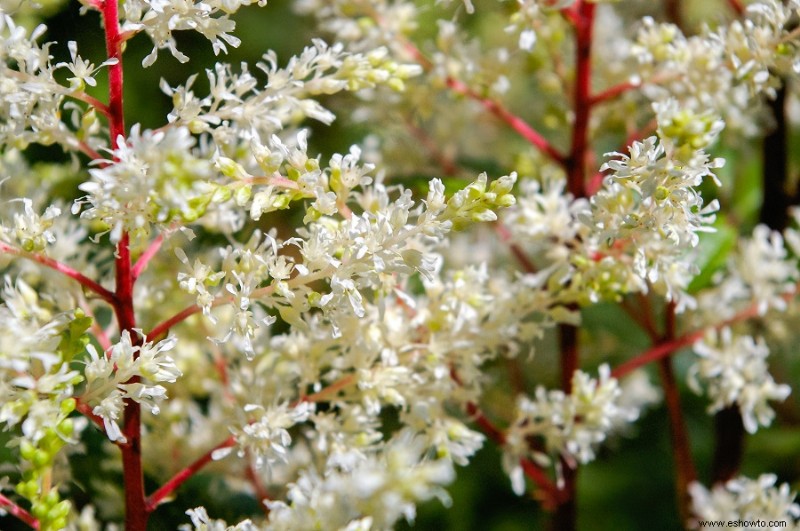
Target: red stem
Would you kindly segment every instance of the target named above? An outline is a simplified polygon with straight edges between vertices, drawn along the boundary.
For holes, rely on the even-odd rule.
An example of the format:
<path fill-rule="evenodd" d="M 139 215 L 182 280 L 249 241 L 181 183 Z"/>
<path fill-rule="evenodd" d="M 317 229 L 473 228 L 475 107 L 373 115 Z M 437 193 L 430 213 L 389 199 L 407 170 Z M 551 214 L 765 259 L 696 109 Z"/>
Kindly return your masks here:
<path fill-rule="evenodd" d="M 235 436 L 230 436 L 224 441 L 216 446 L 191 464 L 180 471 L 147 498 L 143 509 L 148 512 L 152 512 L 161 502 L 181 485 L 207 464 L 212 461 L 212 454 L 217 450 L 234 446 L 235 442 Z"/>
<path fill-rule="evenodd" d="M 88 145 L 85 141 L 78 141 L 78 149 L 82 152 L 88 157 L 93 160 L 102 160 L 104 157 L 95 150 Z"/>
<path fill-rule="evenodd" d="M 127 445 L 121 446 L 125 489 L 125 527 L 127 531 L 146 531 L 149 514 L 145 505 L 141 447 L 141 405 L 132 399 L 125 399 L 125 410 L 123 424 L 123 432 L 127 440 Z M 118 148 L 126 133 L 125 129 L 123 107 L 123 85 L 122 38 L 120 34 L 118 7 L 118 0 L 104 0 L 102 4 L 102 16 L 108 57 L 117 61 L 108 67 L 109 77 L 109 125 L 112 149 Z M 117 246 L 116 265 L 116 304 L 114 308 L 121 333 L 126 330 L 133 333 L 132 337 L 137 337 L 133 330 L 136 325 L 133 301 L 133 289 L 134 279 L 131 263 L 129 235 L 124 232 Z M 127 383 L 137 383 L 140 378 L 134 377 Z"/>
<path fill-rule="evenodd" d="M 673 370 L 671 358 L 666 357 L 659 360 L 659 370 L 668 413 L 675 465 L 675 484 L 679 513 L 683 522 L 687 522 L 690 515 L 690 506 L 691 502 L 688 487 L 697 477 L 695 466 L 691 455 L 691 450 L 686 427 L 681 408 L 680 399 L 676 378 Z"/>
<path fill-rule="evenodd" d="M 504 433 L 491 422 L 483 413 L 474 402 L 468 402 L 466 406 L 468 415 L 472 418 L 485 434 L 496 443 L 501 446 L 505 444 L 506 440 Z"/>
<path fill-rule="evenodd" d="M 563 166 L 565 162 L 565 156 L 552 146 L 547 139 L 521 118 L 510 112 L 498 102 L 482 96 L 458 79 L 447 77 L 446 82 L 447 86 L 457 93 L 468 97 L 480 103 L 488 110 L 510 126 L 533 145 L 541 150 L 553 160 Z M 430 70 L 434 67 L 432 63 L 411 41 L 404 41 L 405 47 L 409 54 L 426 70 Z"/>
<path fill-rule="evenodd" d="M 730 7 L 737 15 L 741 17 L 745 14 L 746 9 L 743 3 L 739 0 L 727 0 Z"/>
<path fill-rule="evenodd" d="M 464 95 L 478 102 L 485 108 L 512 128 L 531 144 L 536 147 L 557 163 L 565 165 L 565 156 L 552 146 L 547 139 L 521 118 L 508 110 L 500 103 L 491 99 L 483 97 L 461 81 L 453 78 L 447 78 L 447 86 L 451 88 L 454 92 Z"/>
<path fill-rule="evenodd" d="M 103 0 L 102 5 L 102 15 L 106 41 L 107 52 L 109 59 L 117 59 L 116 63 L 108 66 L 109 86 L 109 95 L 108 114 L 112 149 L 118 147 L 118 138 L 125 135 L 125 130 L 123 108 L 123 75 L 122 52 L 118 10 L 118 0 Z"/>
<path fill-rule="evenodd" d="M 568 177 L 568 190 L 576 197 L 583 197 L 585 193 L 584 182 L 586 170 L 586 157 L 588 146 L 588 130 L 591 108 L 591 57 L 592 37 L 595 7 L 593 2 L 584 1 L 574 4 L 577 16 L 574 21 L 576 36 L 576 64 L 574 98 L 575 123 L 572 132 L 572 137 L 570 153 L 566 161 Z"/>
<path fill-rule="evenodd" d="M 684 418 L 681 410 L 680 396 L 671 358 L 666 357 L 659 360 L 659 371 L 662 382 L 669 419 L 675 465 L 676 482 L 675 486 L 679 512 L 682 521 L 687 522 L 691 514 L 691 500 L 688 489 L 689 485 L 697 479 L 697 472 L 692 458 L 690 444 Z M 665 310 L 665 333 L 663 339 L 667 341 L 674 339 L 675 335 L 675 302 L 670 302 Z"/>
<path fill-rule="evenodd" d="M 39 521 L 29 513 L 7 497 L 0 493 L 0 507 L 2 507 L 10 514 L 14 516 L 34 529 L 39 529 Z"/>
<path fill-rule="evenodd" d="M 270 511 L 269 507 L 263 502 L 271 500 L 271 498 L 261 479 L 258 474 L 248 454 L 248 464 L 245 470 L 245 474 L 253 489 L 256 497 L 259 502 L 260 507 L 264 514 L 268 516 Z"/>
<path fill-rule="evenodd" d="M 706 330 L 698 330 L 674 339 L 663 341 L 653 346 L 640 355 L 625 362 L 613 369 L 611 373 L 612 377 L 619 379 L 625 376 L 636 369 L 651 362 L 659 360 L 668 356 L 680 349 L 693 344 L 704 336 Z"/>
<path fill-rule="evenodd" d="M 631 90 L 638 89 L 641 85 L 640 81 L 636 83 L 629 81 L 627 81 L 608 88 L 594 95 L 589 98 L 589 103 L 593 106 L 613 99 Z"/>
<path fill-rule="evenodd" d="M 0 241 L 0 252 L 17 256 L 35 261 L 45 266 L 61 273 L 77 281 L 88 290 L 92 292 L 102 299 L 111 304 L 115 304 L 115 294 L 103 287 L 101 285 L 68 266 L 49 257 L 39 254 L 27 252 L 9 245 Z"/>
<path fill-rule="evenodd" d="M 121 447 L 122 453 L 126 508 L 125 527 L 127 531 L 146 531 L 149 514 L 145 505 L 144 485 L 141 450 L 141 407 L 139 403 L 126 397 L 123 427 L 123 432 L 127 440 L 127 445 Z M 135 335 L 134 329 L 136 325 L 133 304 L 133 280 L 129 243 L 129 236 L 125 232 L 117 247 L 116 273 L 117 277 L 117 294 L 118 303 L 115 309 L 120 331 L 127 330 Z M 125 383 L 138 383 L 141 379 L 136 375 Z"/>
<path fill-rule="evenodd" d="M 631 359 L 612 370 L 611 376 L 617 379 L 622 378 L 637 368 L 670 355 L 681 348 L 691 345 L 703 337 L 708 329 L 720 329 L 735 323 L 759 316 L 759 304 L 754 304 L 735 315 L 729 319 L 703 329 L 693 331 L 676 338 L 663 341 L 636 357 Z M 783 300 L 789 301 L 797 295 L 800 284 L 796 284 L 792 291 L 782 295 Z"/>
<path fill-rule="evenodd" d="M 576 503 L 577 477 L 578 468 L 560 456 L 560 461 L 564 486 L 560 489 L 559 502 L 553 516 L 553 529 L 568 531 L 576 529 L 577 522 Z M 563 391 L 568 394 L 572 392 L 572 377 L 579 366 L 579 349 L 578 328 L 572 325 L 562 324 L 558 327 L 561 358 L 561 386 Z"/>
<path fill-rule="evenodd" d="M 110 114 L 109 107 L 100 101 L 93 97 L 85 93 L 81 92 L 74 92 L 67 95 L 70 97 L 82 101 L 88 104 L 96 110 L 105 116 L 110 118 Z"/>
<path fill-rule="evenodd" d="M 88 404 L 82 401 L 80 397 L 74 397 L 76 401 L 76 410 L 92 421 L 105 435 L 105 427 L 103 419 L 93 413 L 92 407 Z"/>
<path fill-rule="evenodd" d="M 536 268 L 535 266 L 522 248 L 511 240 L 512 236 L 510 230 L 501 222 L 499 221 L 494 224 L 496 231 L 503 241 L 507 243 L 513 255 L 525 272 L 530 273 L 536 273 Z"/>
<path fill-rule="evenodd" d="M 520 464 L 526 476 L 534 482 L 542 491 L 544 495 L 543 503 L 547 508 L 551 508 L 557 505 L 560 495 L 558 488 L 553 483 L 539 466 L 529 459 L 520 459 Z M 503 446 L 506 442 L 505 434 L 488 419 L 474 402 L 467 402 L 466 407 L 467 412 L 475 421 L 484 433 L 494 442 L 499 446 Z M 454 382 L 460 386 L 463 384 L 458 374 L 454 368 L 451 368 L 450 374 Z"/>
<path fill-rule="evenodd" d="M 138 278 L 145 269 L 150 261 L 158 252 L 164 240 L 163 234 L 159 234 L 149 245 L 147 248 L 138 259 L 133 267 L 133 271 L 132 273 L 134 281 Z"/>
<path fill-rule="evenodd" d="M 156 326 L 145 335 L 151 340 L 155 340 L 168 332 L 171 327 L 183 321 L 193 315 L 202 311 L 201 307 L 195 304 L 193 304 Z"/>

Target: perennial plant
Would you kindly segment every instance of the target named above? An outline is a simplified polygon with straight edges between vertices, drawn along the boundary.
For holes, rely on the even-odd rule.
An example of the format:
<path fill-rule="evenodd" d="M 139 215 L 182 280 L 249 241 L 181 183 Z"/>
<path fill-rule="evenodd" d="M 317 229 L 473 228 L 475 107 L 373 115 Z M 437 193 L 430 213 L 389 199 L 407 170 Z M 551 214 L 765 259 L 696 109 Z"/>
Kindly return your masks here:
<path fill-rule="evenodd" d="M 77 31 L 73 40 L 51 39 L 54 12 L 79 9 L 57 0 L 38 3 L 0 0 L 0 320 L 1 526 L 22 525 L 41 530 L 146 529 L 170 525 L 188 529 L 388 529 L 414 521 L 418 505 L 432 499 L 450 505 L 449 486 L 474 474 L 471 462 L 482 446 L 496 446 L 502 455 L 492 465 L 507 474 L 508 494 L 529 497 L 532 522 L 543 511 L 553 530 L 575 530 L 585 515 L 579 475 L 639 437 L 641 419 L 663 412 L 674 461 L 674 500 L 666 500 L 677 524 L 692 528 L 710 520 L 767 521 L 776 528 L 799 528 L 800 509 L 790 485 L 800 469 L 767 470 L 758 458 L 743 461 L 746 438 L 797 432 L 798 412 L 790 394 L 800 369 L 796 358 L 800 240 L 796 169 L 788 152 L 798 107 L 793 85 L 800 71 L 800 1 L 488 0 L 296 0 L 286 21 L 303 21 L 315 29 L 294 32 L 296 55 L 260 49 L 258 62 L 227 63 L 224 56 L 235 48 L 260 46 L 256 36 L 237 35 L 237 20 L 281 9 L 262 0 L 80 0 L 85 25 L 102 28 L 102 53 Z M 189 79 L 162 78 L 159 88 L 169 108 L 154 126 L 131 104 L 140 70 L 189 63 Z M 192 59 L 209 45 L 217 60 L 206 67 Z M 697 407 L 705 409 L 705 429 L 691 429 Z M 186 33 L 208 40 L 199 50 Z M 146 43 L 143 59 L 128 50 Z"/>

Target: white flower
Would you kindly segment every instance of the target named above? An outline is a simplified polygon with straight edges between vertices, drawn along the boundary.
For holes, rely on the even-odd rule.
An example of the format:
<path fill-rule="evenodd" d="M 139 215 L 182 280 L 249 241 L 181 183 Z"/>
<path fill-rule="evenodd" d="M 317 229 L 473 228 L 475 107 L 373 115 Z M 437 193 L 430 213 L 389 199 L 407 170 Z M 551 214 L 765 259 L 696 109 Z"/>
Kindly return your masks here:
<path fill-rule="evenodd" d="M 781 311 L 786 309 L 785 295 L 794 291 L 796 282 L 800 277 L 796 260 L 789 257 L 781 233 L 772 231 L 766 225 L 757 225 L 754 230 L 751 238 L 742 240 L 739 251 L 733 255 L 731 266 L 731 277 L 740 281 L 749 293 L 749 298 L 758 303 L 758 312 L 762 316 L 770 307 Z"/>
<path fill-rule="evenodd" d="M 525 484 L 521 482 L 520 458 L 530 457 L 540 463 L 552 463 L 552 457 L 561 456 L 569 462 L 587 463 L 595 459 L 595 448 L 613 432 L 637 419 L 639 413 L 637 409 L 621 406 L 622 392 L 616 379 L 610 377 L 610 369 L 606 364 L 599 368 L 599 379 L 594 379 L 580 370 L 575 372 L 572 379 L 572 393 L 566 394 L 560 390 L 546 390 L 542 387 L 537 387 L 534 400 L 522 395 L 517 400 L 517 416 L 507 433 L 503 461 L 504 467 L 511 477 L 515 491 L 518 495 Z M 530 439 L 541 439 L 546 453 L 532 449 Z"/>
<path fill-rule="evenodd" d="M 791 491 L 788 482 L 776 487 L 777 477 L 773 474 L 764 474 L 754 480 L 741 476 L 722 485 L 717 485 L 711 490 L 696 482 L 688 486 L 692 501 L 692 509 L 696 520 L 715 521 L 737 521 L 754 522 L 758 521 L 771 522 L 771 526 L 764 529 L 776 529 L 796 528 L 800 515 L 800 505 L 794 502 L 796 494 Z"/>
<path fill-rule="evenodd" d="M 519 48 L 526 51 L 532 51 L 536 41 L 536 35 L 535 31 L 531 29 L 528 29 L 521 32 L 519 38 Z"/>
<path fill-rule="evenodd" d="M 140 130 L 138 123 L 132 127 L 128 138 L 119 137 L 117 149 L 109 150 L 110 158 L 93 162 L 96 167 L 90 170 L 91 179 L 83 183 L 78 187 L 88 195 L 76 201 L 72 210 L 76 214 L 84 204 L 90 206 L 81 213 L 82 218 L 97 219 L 105 223 L 112 242 L 117 243 L 126 231 L 133 238 L 143 238 L 149 235 L 153 224 L 164 226 L 179 213 L 188 215 L 190 197 L 194 195 L 195 181 L 210 175 L 212 163 L 194 156 L 192 149 L 196 141 L 185 127 L 170 128 L 165 131 Z M 174 181 L 188 182 L 183 190 Z"/>
<path fill-rule="evenodd" d="M 305 422 L 314 410 L 314 404 L 302 402 L 294 407 L 284 404 L 278 406 L 267 408 L 254 404 L 249 404 L 244 407 L 245 412 L 264 411 L 259 419 L 240 428 L 232 430 L 240 447 L 239 456 L 244 458 L 246 449 L 253 454 L 257 468 L 271 468 L 278 462 L 286 462 L 289 446 L 292 440 L 288 430 L 299 423 Z"/>
<path fill-rule="evenodd" d="M 61 211 L 56 205 L 49 205 L 41 216 L 34 211 L 32 199 L 22 198 L 13 201 L 23 204 L 23 211 L 14 213 L 13 220 L 13 227 L 0 225 L 0 238 L 29 252 L 36 252 L 43 251 L 48 245 L 56 242 L 56 238 L 52 228 Z"/>
<path fill-rule="evenodd" d="M 94 88 L 97 84 L 94 75 L 102 67 L 113 65 L 117 63 L 117 59 L 111 59 L 104 62 L 98 67 L 95 67 L 93 63 L 81 58 L 77 53 L 77 43 L 74 41 L 68 41 L 68 47 L 72 62 L 62 62 L 55 65 L 55 68 L 65 68 L 69 70 L 72 76 L 67 79 L 70 83 L 70 90 L 75 91 L 83 90 L 86 84 Z"/>
<path fill-rule="evenodd" d="M 328 470 L 324 477 L 310 470 L 302 472 L 300 478 L 290 486 L 288 495 L 289 503 L 277 501 L 267 503 L 270 509 L 268 529 L 286 531 L 298 529 L 342 529 L 367 515 L 371 516 L 374 527 L 378 529 L 390 529 L 400 517 L 410 521 L 415 517 L 415 503 L 435 497 L 449 501 L 441 487 L 453 479 L 452 465 L 448 460 L 428 461 L 421 456 L 424 449 L 419 440 L 403 432 L 390 443 L 382 452 L 363 461 L 350 471 Z"/>
<path fill-rule="evenodd" d="M 125 440 L 117 423 L 124 408 L 123 399 L 128 398 L 148 407 L 153 414 L 158 414 L 160 409 L 157 403 L 166 399 L 166 389 L 160 385 L 151 385 L 145 382 L 129 383 L 134 376 L 152 381 L 161 381 L 174 382 L 181 374 L 173 359 L 164 353 L 176 345 L 176 338 L 168 338 L 157 343 L 147 342 L 146 337 L 142 337 L 140 345 L 135 344 L 128 330 L 124 330 L 118 342 L 113 345 L 107 354 L 99 354 L 92 344 L 87 345 L 86 349 L 90 356 L 84 372 L 88 384 L 81 398 L 87 404 L 94 405 L 93 412 L 103 419 L 107 435 L 112 440 Z"/>
<path fill-rule="evenodd" d="M 766 361 L 770 351 L 762 339 L 755 340 L 750 336 L 734 336 L 730 328 L 725 327 L 721 332 L 711 331 L 705 338 L 694 345 L 694 351 L 700 358 L 689 370 L 689 384 L 697 393 L 701 393 L 704 386 L 712 402 L 709 406 L 709 411 L 714 412 L 735 404 L 739 407 L 746 430 L 750 433 L 756 432 L 759 426 L 768 426 L 776 415 L 767 402 L 773 400 L 784 401 L 791 391 L 787 384 L 777 384 L 769 373 Z"/>

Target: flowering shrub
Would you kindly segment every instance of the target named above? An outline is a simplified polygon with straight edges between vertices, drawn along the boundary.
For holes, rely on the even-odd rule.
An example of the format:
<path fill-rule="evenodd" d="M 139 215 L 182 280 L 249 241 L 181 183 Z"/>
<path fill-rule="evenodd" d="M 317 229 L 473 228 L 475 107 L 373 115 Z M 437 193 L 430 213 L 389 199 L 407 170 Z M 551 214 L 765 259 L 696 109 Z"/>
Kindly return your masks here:
<path fill-rule="evenodd" d="M 223 54 L 238 46 L 235 12 L 276 9 L 265 1 L 81 0 L 82 15 L 99 18 L 106 51 L 96 59 L 76 41 L 48 42 L 47 18 L 64 6 L 1 1 L 0 25 L 0 266 L 5 274 L 0 307 L 0 412 L 5 448 L 0 495 L 4 523 L 44 530 L 146 529 L 150 519 L 178 506 L 171 524 L 186 529 L 387 529 L 415 519 L 417 505 L 433 498 L 449 505 L 448 485 L 470 475 L 470 462 L 483 445 L 496 445 L 512 493 L 534 498 L 559 530 L 576 529 L 582 501 L 577 471 L 607 457 L 610 442 L 638 437 L 636 423 L 663 398 L 674 458 L 675 520 L 690 528 L 708 520 L 763 520 L 797 527 L 800 510 L 789 484 L 799 470 L 758 470 L 749 478 L 741 472 L 745 438 L 775 424 L 791 429 L 798 417 L 788 399 L 798 363 L 769 351 L 791 350 L 800 278 L 800 235 L 787 147 L 797 104 L 788 87 L 800 71 L 800 1 L 716 2 L 547 0 L 428 2 L 345 0 L 297 0 L 291 6 L 317 28 L 298 53 L 288 58 L 267 50 L 256 64 L 226 64 Z M 181 82 L 162 80 L 159 88 L 172 108 L 155 128 L 138 122 L 129 74 L 170 61 L 187 62 L 195 51 L 178 36 L 189 32 L 208 40 L 219 61 Z M 713 450 L 712 470 L 698 470 L 686 418 L 696 401 L 686 390 L 701 396 L 716 432 L 701 432 Z M 315 142 L 336 118 L 358 143 L 325 156 Z M 132 59 L 127 45 L 148 42 L 142 62 Z M 45 163 L 43 147 L 56 146 L 67 155 Z M 764 136 L 761 164 L 754 167 L 759 137 Z"/>

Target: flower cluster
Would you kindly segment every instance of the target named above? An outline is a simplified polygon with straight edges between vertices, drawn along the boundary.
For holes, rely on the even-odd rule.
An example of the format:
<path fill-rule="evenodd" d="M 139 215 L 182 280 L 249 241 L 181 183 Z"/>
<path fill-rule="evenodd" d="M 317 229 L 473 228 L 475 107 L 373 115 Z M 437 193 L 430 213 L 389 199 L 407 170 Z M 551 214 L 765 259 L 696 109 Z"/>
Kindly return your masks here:
<path fill-rule="evenodd" d="M 0 412 L 0 420 L 7 428 L 15 429 L 14 443 L 18 444 L 23 474 L 16 486 L 17 493 L 31 503 L 32 512 L 40 521 L 40 528 L 54 531 L 65 527 L 71 506 L 70 501 L 61 499 L 57 485 L 52 485 L 51 478 L 60 453 L 64 446 L 75 443 L 86 423 L 69 418 L 76 407 L 74 396 L 75 388 L 85 378 L 70 365 L 75 356 L 81 353 L 89 339 L 85 333 L 91 320 L 78 312 L 72 314 L 54 314 L 45 302 L 40 300 L 35 291 L 21 280 L 13 285 L 7 277 L 3 293 L 4 302 L 0 307 L 0 387 L 4 397 Z"/>
<path fill-rule="evenodd" d="M 749 336 L 734 337 L 730 328 L 723 328 L 721 332 L 710 332 L 708 337 L 694 345 L 694 351 L 701 358 L 691 367 L 688 380 L 697 393 L 701 392 L 701 381 L 707 386 L 707 393 L 712 400 L 708 410 L 714 412 L 735 404 L 739 407 L 746 430 L 752 434 L 761 426 L 768 426 L 776 415 L 767 402 L 771 400 L 784 401 L 792 390 L 785 384 L 777 384 L 768 372 L 766 360 L 770 352 L 763 340 L 755 340 Z"/>
<path fill-rule="evenodd" d="M 0 420 L 19 466 L 0 480 L 0 509 L 42 530 L 95 529 L 123 518 L 131 531 L 147 528 L 149 515 L 202 469 L 220 480 L 219 497 L 246 495 L 265 513 L 229 526 L 206 501 L 192 500 L 182 529 L 387 529 L 415 517 L 417 504 L 433 498 L 449 503 L 445 488 L 488 440 L 498 445 L 513 491 L 521 496 L 529 485 L 560 522 L 574 521 L 576 486 L 572 470 L 597 459 L 600 445 L 631 428 L 645 406 L 661 398 L 641 366 L 659 361 L 682 492 L 691 489 L 697 518 L 796 520 L 800 514 L 792 494 L 772 476 L 738 479 L 709 491 L 696 484 L 678 400 L 680 390 L 668 357 L 694 342 L 689 387 L 710 397 L 709 413 L 737 409 L 748 433 L 769 426 L 777 415 L 769 402 L 785 400 L 791 389 L 768 371 L 770 333 L 797 315 L 800 231 L 755 224 L 760 212 L 722 186 L 751 171 L 714 157 L 718 143 L 766 130 L 763 101 L 800 70 L 797 20 L 800 0 L 729 2 L 739 19 L 692 31 L 679 10 L 667 9 L 668 23 L 640 15 L 652 7 L 639 3 L 628 10 L 600 0 L 517 0 L 486 16 L 491 3 L 394 0 L 297 0 L 294 10 L 313 17 L 328 40 L 315 33 L 286 57 L 258 49 L 255 64 L 215 62 L 183 81 L 160 81 L 170 109 L 157 125 L 154 116 L 132 116 L 121 74 L 129 39 L 148 37 L 154 46 L 141 64 L 151 67 L 163 49 L 184 64 L 190 60 L 176 32 L 193 31 L 208 39 L 216 55 L 240 45 L 233 17 L 241 9 L 267 0 L 82 0 L 84 11 L 100 11 L 109 59 L 88 56 L 84 43 L 43 43 L 44 25 L 30 31 L 6 0 L 0 1 L 0 263 L 6 284 L 0 296 Z M 66 453 L 95 447 L 99 439 L 110 449 L 101 470 L 122 455 L 123 483 L 105 472 L 85 486 Z M 64 162 L 39 163 L 33 144 L 63 148 Z M 91 504 L 73 511 L 70 479 L 92 495 Z M 345 133 L 327 145 L 318 132 L 337 119 Z M 561 388 L 547 388 L 552 358 L 561 361 Z M 743 237 L 733 220 L 754 220 L 752 233 Z M 145 477 L 162 485 L 145 493 Z M 687 496 L 679 496 L 682 515 L 689 512 Z M 596 378 L 583 367 L 600 365 Z"/>
<path fill-rule="evenodd" d="M 740 477 L 729 481 L 723 485 L 718 485 L 710 490 L 698 483 L 693 483 L 690 488 L 693 512 L 697 520 L 720 521 L 742 521 L 749 522 L 758 521 L 771 522 L 773 526 L 769 529 L 780 529 L 795 526 L 800 518 L 800 505 L 794 502 L 796 494 L 790 491 L 790 486 L 786 482 L 776 487 L 777 477 L 772 474 L 764 474 L 755 479 Z"/>
<path fill-rule="evenodd" d="M 174 338 L 165 339 L 157 343 L 147 342 L 145 338 L 135 343 L 129 332 L 126 330 L 121 333 L 120 341 L 112 346 L 107 355 L 100 355 L 93 345 L 85 345 L 89 355 L 84 372 L 86 387 L 80 398 L 82 402 L 92 407 L 92 413 L 102 419 L 107 436 L 113 441 L 126 441 L 118 423 L 124 407 L 124 400 L 129 399 L 148 406 L 153 414 L 159 414 L 160 408 L 156 403 L 166 399 L 166 389 L 160 385 L 150 385 L 141 381 L 143 379 L 155 382 L 175 382 L 181 374 L 172 358 L 164 352 L 172 349 L 176 342 Z"/>
<path fill-rule="evenodd" d="M 797 43 L 786 23 L 800 8 L 796 1 L 785 3 L 773 0 L 755 2 L 747 7 L 747 18 L 724 25 L 713 31 L 707 27 L 697 36 L 686 36 L 676 25 L 669 23 L 657 23 L 651 18 L 645 18 L 631 52 L 638 61 L 644 93 L 656 101 L 675 96 L 684 106 L 700 111 L 710 109 L 723 114 L 729 126 L 739 128 L 752 133 L 754 129 L 752 110 L 747 107 L 753 94 L 762 93 L 773 94 L 779 84 L 778 75 L 792 73 L 795 67 L 793 58 Z"/>
<path fill-rule="evenodd" d="M 699 233 L 710 230 L 719 206 L 717 201 L 705 203 L 698 188 L 707 177 L 716 180 L 713 171 L 722 165 L 722 160 L 710 160 L 704 149 L 722 129 L 718 122 L 705 115 L 699 119 L 678 112 L 674 101 L 654 105 L 659 119 L 659 137 L 651 137 L 630 146 L 628 155 L 613 153 L 614 158 L 603 165 L 601 170 L 610 170 L 602 187 L 590 200 L 573 198 L 564 192 L 565 181 L 556 177 L 539 184 L 527 184 L 518 206 L 508 211 L 506 221 L 516 240 L 534 255 L 543 274 L 550 274 L 549 289 L 556 290 L 564 303 L 578 302 L 586 304 L 605 299 L 617 300 L 627 293 L 654 291 L 685 306 L 694 303 L 685 290 L 697 271 L 686 259 L 699 242 Z M 708 126 L 698 130 L 697 122 Z"/>
<path fill-rule="evenodd" d="M 622 392 L 616 379 L 610 377 L 610 370 L 606 364 L 599 368 L 599 379 L 594 379 L 582 371 L 576 371 L 573 376 L 571 393 L 567 394 L 560 390 L 547 390 L 542 387 L 537 388 L 534 400 L 522 395 L 517 402 L 517 415 L 506 436 L 506 445 L 503 461 L 504 467 L 511 476 L 514 491 L 521 495 L 524 491 L 524 476 L 519 463 L 521 458 L 530 457 L 540 463 L 551 463 L 554 457 L 563 457 L 572 467 L 576 466 L 576 461 L 585 464 L 595 459 L 595 449 L 620 425 L 624 425 L 636 419 L 639 414 L 638 408 L 620 406 Z"/>

